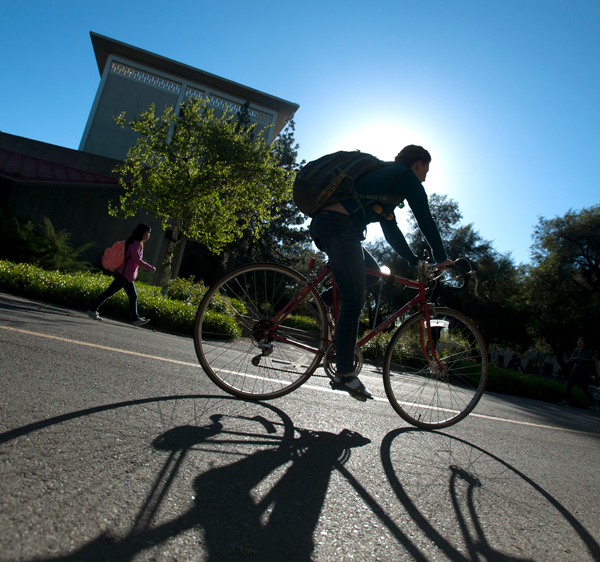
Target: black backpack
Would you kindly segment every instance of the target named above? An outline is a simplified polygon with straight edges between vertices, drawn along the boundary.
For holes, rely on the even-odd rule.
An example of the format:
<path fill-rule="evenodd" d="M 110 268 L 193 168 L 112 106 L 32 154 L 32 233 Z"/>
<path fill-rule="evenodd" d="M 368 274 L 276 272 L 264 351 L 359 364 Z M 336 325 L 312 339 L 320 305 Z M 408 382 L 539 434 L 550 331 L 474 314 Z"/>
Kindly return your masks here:
<path fill-rule="evenodd" d="M 370 200 L 397 205 L 403 201 L 401 197 L 390 195 L 373 195 L 359 194 L 354 188 L 354 181 L 363 174 L 375 170 L 395 164 L 391 162 L 384 162 L 372 155 L 355 151 L 351 152 L 341 151 L 321 157 L 307 164 L 296 176 L 293 188 L 293 200 L 297 207 L 306 215 L 313 216 L 323 207 L 351 199 L 355 199 L 364 213 L 367 214 L 360 199 Z"/>

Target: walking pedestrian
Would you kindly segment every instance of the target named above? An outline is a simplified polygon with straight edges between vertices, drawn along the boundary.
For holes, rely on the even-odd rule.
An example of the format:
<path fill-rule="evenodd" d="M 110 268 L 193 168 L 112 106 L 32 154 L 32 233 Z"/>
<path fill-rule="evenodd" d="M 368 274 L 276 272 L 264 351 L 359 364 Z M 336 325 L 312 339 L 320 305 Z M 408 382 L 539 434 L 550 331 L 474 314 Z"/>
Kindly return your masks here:
<path fill-rule="evenodd" d="M 87 311 L 88 316 L 95 320 L 102 320 L 97 309 L 109 298 L 123 288 L 129 299 L 129 309 L 133 325 L 139 327 L 148 324 L 151 320 L 138 316 L 137 303 L 138 298 L 134 282 L 137 277 L 139 267 L 155 272 L 156 268 L 142 260 L 144 243 L 149 239 L 151 230 L 147 224 L 139 223 L 125 242 L 125 262 L 114 271 L 114 280 L 109 287 L 90 304 Z"/>
<path fill-rule="evenodd" d="M 591 375 L 596 376 L 596 365 L 590 350 L 586 346 L 586 340 L 581 336 L 577 343 L 577 347 L 574 351 L 569 362 L 573 363 L 573 367 L 568 379 L 565 397 L 563 401 L 558 405 L 569 406 L 569 401 L 572 389 L 575 384 L 579 385 L 592 404 L 591 409 L 595 412 L 594 399 L 588 387 L 591 383 Z"/>

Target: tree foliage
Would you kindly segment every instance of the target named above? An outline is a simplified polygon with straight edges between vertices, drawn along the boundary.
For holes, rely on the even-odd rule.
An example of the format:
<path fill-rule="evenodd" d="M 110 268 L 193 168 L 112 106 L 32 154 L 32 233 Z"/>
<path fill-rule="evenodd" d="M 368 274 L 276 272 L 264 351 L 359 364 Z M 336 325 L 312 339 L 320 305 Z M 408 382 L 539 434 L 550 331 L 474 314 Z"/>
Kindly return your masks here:
<path fill-rule="evenodd" d="M 533 261 L 528 273 L 527 294 L 532 313 L 531 325 L 533 331 L 549 345 L 560 364 L 564 367 L 579 335 L 583 335 L 597 354 L 600 344 L 600 327 L 598 321 L 600 314 L 600 204 L 577 211 L 570 210 L 563 216 L 550 219 L 539 217 L 533 236 L 532 255 Z"/>
<path fill-rule="evenodd" d="M 6 208 L 0 206 L 0 258 L 17 263 L 34 263 L 47 270 L 78 271 L 84 271 L 92 268 L 91 262 L 77 259 L 83 252 L 96 245 L 91 242 L 76 248 L 72 247 L 70 240 L 71 234 L 65 230 L 56 231 L 52 223 L 47 217 L 43 217 L 42 223 L 38 225 L 28 218 L 15 214 Z"/>
<path fill-rule="evenodd" d="M 163 229 L 173 231 L 165 264 L 164 286 L 170 277 L 170 264 L 176 245 L 184 238 L 199 242 L 212 253 L 218 253 L 228 244 L 249 230 L 254 239 L 258 238 L 276 216 L 273 212 L 274 206 L 289 196 L 293 176 L 280 165 L 277 157 L 278 143 L 269 146 L 260 132 L 255 140 L 246 125 L 237 125 L 233 112 L 217 117 L 204 100 L 194 99 L 183 103 L 178 115 L 169 107 L 157 118 L 154 105 L 130 122 L 129 126 L 139 134 L 136 144 L 130 148 L 125 162 L 117 168 L 124 191 L 118 205 L 112 205 L 109 210 L 112 215 L 125 217 L 132 216 L 141 209 L 161 219 Z M 120 125 L 125 126 L 125 117 L 122 113 L 117 120 Z"/>
<path fill-rule="evenodd" d="M 310 238 L 304 225 L 306 219 L 293 203 L 290 192 L 286 198 L 272 202 L 269 211 L 272 221 L 267 225 L 261 225 L 260 232 L 256 232 L 257 223 L 248 224 L 239 238 L 227 244 L 219 255 L 210 255 L 210 251 L 201 244 L 187 245 L 180 273 L 183 277 L 193 275 L 204 280 L 209 285 L 231 269 L 246 263 L 263 261 L 280 263 L 298 268 L 307 260 L 306 255 L 312 252 Z M 289 177 L 294 177 L 296 172 L 305 162 L 297 163 L 298 147 L 294 137 L 295 124 L 292 119 L 286 126 L 273 145 L 273 152 L 280 166 Z"/>

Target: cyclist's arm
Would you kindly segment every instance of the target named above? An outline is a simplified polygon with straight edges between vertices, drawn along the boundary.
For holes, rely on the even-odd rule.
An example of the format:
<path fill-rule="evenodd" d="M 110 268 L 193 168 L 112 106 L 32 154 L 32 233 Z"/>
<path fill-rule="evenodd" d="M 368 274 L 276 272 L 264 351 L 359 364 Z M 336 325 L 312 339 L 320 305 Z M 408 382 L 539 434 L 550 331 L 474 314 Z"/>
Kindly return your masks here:
<path fill-rule="evenodd" d="M 419 259 L 411 250 L 403 234 L 399 228 L 395 218 L 388 220 L 385 219 L 380 221 L 381 227 L 386 240 L 399 255 L 408 261 L 411 267 L 415 267 L 419 263 Z"/>
<path fill-rule="evenodd" d="M 406 177 L 411 183 L 405 187 L 406 199 L 417 221 L 419 228 L 423 234 L 432 251 L 435 262 L 440 265 L 447 265 L 448 258 L 437 226 L 431 214 L 426 193 L 421 183 L 412 173 Z"/>

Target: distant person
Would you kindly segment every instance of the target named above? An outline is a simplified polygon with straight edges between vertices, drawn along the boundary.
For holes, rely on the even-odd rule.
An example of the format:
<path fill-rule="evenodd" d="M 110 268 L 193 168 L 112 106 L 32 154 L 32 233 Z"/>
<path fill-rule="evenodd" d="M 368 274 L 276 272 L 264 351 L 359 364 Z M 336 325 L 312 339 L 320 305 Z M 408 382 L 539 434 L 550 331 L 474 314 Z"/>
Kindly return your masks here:
<path fill-rule="evenodd" d="M 139 316 L 137 308 L 137 293 L 135 288 L 134 281 L 137 277 L 139 267 L 155 272 L 156 268 L 142 260 L 144 242 L 148 240 L 151 230 L 147 224 L 139 223 L 126 241 L 125 248 L 125 262 L 114 271 L 115 278 L 111 285 L 90 304 L 87 311 L 88 316 L 95 320 L 102 320 L 97 309 L 109 298 L 123 288 L 127 294 L 129 299 L 129 309 L 133 325 L 139 327 L 148 324 L 150 320 Z"/>
<path fill-rule="evenodd" d="M 513 369 L 518 371 L 522 371 L 521 362 L 520 358 L 519 358 L 518 354 L 513 354 L 512 358 L 511 359 L 508 364 L 508 368 Z"/>
<path fill-rule="evenodd" d="M 577 347 L 570 358 L 570 362 L 574 364 L 569 376 L 564 400 L 558 404 L 565 406 L 569 406 L 569 401 L 572 389 L 575 384 L 581 387 L 584 393 L 593 405 L 589 408 L 595 411 L 594 399 L 588 387 L 591 383 L 591 377 L 596 375 L 596 365 L 590 350 L 586 347 L 586 340 L 581 336 L 577 342 Z"/>

